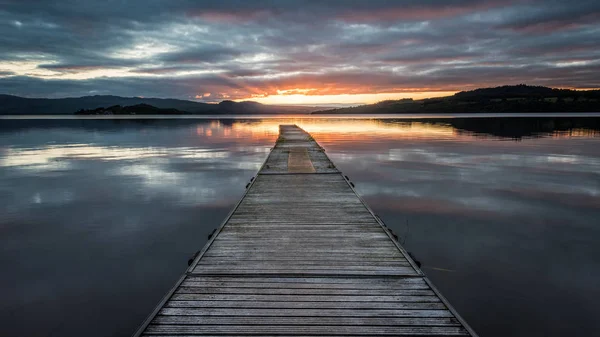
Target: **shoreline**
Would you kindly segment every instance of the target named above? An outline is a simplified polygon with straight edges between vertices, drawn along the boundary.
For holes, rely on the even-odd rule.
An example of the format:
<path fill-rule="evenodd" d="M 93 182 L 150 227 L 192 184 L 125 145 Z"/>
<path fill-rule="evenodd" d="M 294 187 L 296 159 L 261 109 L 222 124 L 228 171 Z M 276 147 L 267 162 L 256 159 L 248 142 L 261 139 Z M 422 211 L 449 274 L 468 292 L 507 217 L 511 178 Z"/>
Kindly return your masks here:
<path fill-rule="evenodd" d="M 534 112 L 520 113 L 448 113 L 426 114 L 409 114 L 405 113 L 389 114 L 311 114 L 277 115 L 273 114 L 259 115 L 192 115 L 188 114 L 178 115 L 75 115 L 0 115 L 0 120 L 58 120 L 62 119 L 69 120 L 118 120 L 161 119 L 197 119 L 201 120 L 206 119 L 295 119 L 299 118 L 306 119 L 421 119 L 466 118 L 567 118 L 596 118 L 600 117 L 600 112 Z"/>

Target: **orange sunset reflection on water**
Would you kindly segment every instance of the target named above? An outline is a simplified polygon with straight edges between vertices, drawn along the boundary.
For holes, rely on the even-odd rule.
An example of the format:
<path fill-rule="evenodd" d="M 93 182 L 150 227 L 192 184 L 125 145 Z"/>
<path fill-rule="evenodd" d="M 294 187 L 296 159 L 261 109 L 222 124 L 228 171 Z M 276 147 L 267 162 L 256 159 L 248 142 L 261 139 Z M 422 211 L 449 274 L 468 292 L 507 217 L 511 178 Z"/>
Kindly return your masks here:
<path fill-rule="evenodd" d="M 295 124 L 307 131 L 318 140 L 326 143 L 350 141 L 363 141 L 371 139 L 386 140 L 408 140 L 412 141 L 427 140 L 438 140 L 473 141 L 474 139 L 499 138 L 503 137 L 483 129 L 479 130 L 459 127 L 450 120 L 420 120 L 358 119 L 289 117 L 284 118 L 276 118 L 237 120 L 216 120 L 200 124 L 195 128 L 198 136 L 210 138 L 213 142 L 222 139 L 236 139 L 249 144 L 274 142 L 279 132 L 279 125 L 286 124 Z M 566 130 L 554 130 L 547 132 L 537 130 L 521 135 L 507 136 L 514 139 L 533 137 L 542 132 L 544 138 L 556 139 L 563 138 L 581 138 L 598 137 L 600 132 L 592 129 L 577 128 Z"/>
<path fill-rule="evenodd" d="M 238 121 L 228 124 L 221 121 L 212 121 L 209 126 L 205 125 L 199 126 L 196 130 L 198 135 L 207 137 L 220 136 L 234 138 L 242 138 L 257 141 L 270 141 L 275 140 L 279 132 L 279 125 L 286 124 L 296 124 L 320 140 L 328 141 L 333 140 L 349 140 L 367 137 L 374 134 L 379 138 L 410 139 L 428 139 L 435 138 L 444 139 L 460 137 L 464 137 L 451 126 L 444 124 L 433 124 L 418 122 L 391 123 L 373 119 L 363 120 L 348 120 L 293 118 Z"/>

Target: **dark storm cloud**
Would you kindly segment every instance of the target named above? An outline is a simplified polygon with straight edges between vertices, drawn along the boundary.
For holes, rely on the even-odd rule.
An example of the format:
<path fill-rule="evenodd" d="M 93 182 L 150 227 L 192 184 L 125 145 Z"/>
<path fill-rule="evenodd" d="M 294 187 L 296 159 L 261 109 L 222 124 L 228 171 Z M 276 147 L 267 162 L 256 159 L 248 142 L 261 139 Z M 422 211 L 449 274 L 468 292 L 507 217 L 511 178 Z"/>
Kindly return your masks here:
<path fill-rule="evenodd" d="M 160 61 L 172 63 L 212 63 L 229 59 L 243 54 L 242 52 L 233 48 L 224 47 L 219 45 L 205 46 L 195 49 L 190 49 L 178 52 L 166 53 L 158 57 Z"/>
<path fill-rule="evenodd" d="M 150 78 L 103 78 L 80 80 L 48 79 L 33 78 L 21 76 L 15 76 L 0 79 L 1 86 L 11 93 L 19 96 L 48 97 L 54 98 L 67 96 L 105 95 L 117 93 L 121 96 L 131 97 L 135 96 L 158 97 L 169 97 L 187 99 L 194 99 L 192 94 L 186 95 L 181 93 L 207 92 L 209 89 L 220 90 L 230 87 L 230 83 L 219 78 L 211 77 L 199 78 L 179 78 L 165 77 L 160 80 L 160 85 L 156 84 L 156 79 Z"/>
<path fill-rule="evenodd" d="M 53 97 L 104 94 L 190 98 L 210 93 L 210 98 L 245 98 L 254 95 L 276 94 L 279 90 L 312 89 L 308 94 L 377 93 L 416 90 L 460 90 L 483 86 L 522 83 L 567 87 L 599 87 L 600 4 L 596 1 L 580 1 L 575 5 L 560 1 L 377 1 L 169 1 L 100 1 L 0 1 L 0 92 L 28 96 L 49 96 Z"/>
<path fill-rule="evenodd" d="M 66 63 L 44 64 L 38 65 L 38 68 L 51 70 L 64 71 L 70 71 L 87 70 L 120 67 L 134 66 L 138 64 L 138 62 L 132 60 L 113 58 L 90 57 L 83 60 L 78 60 L 72 57 L 67 56 L 62 59 Z M 67 63 L 66 61 L 77 62 L 75 63 Z"/>
<path fill-rule="evenodd" d="M 586 25 L 592 25 L 597 24 L 600 19 L 600 2 L 593 0 L 578 1 L 570 5 L 564 1 L 560 0 L 552 0 L 548 1 L 544 1 L 542 6 L 540 3 L 531 3 L 522 10 L 514 11 L 499 27 L 523 31 L 535 32 L 543 34 L 553 30 L 560 30 L 579 27 Z"/>

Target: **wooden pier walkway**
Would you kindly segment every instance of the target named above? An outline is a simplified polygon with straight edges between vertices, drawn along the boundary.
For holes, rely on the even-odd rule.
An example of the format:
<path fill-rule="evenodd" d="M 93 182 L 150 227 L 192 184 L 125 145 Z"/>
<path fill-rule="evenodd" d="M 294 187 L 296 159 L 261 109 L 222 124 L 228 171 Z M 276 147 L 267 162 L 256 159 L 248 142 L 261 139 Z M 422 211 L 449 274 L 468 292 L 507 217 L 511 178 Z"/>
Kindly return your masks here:
<path fill-rule="evenodd" d="M 138 330 L 135 336 L 350 336 L 475 335 L 424 275 L 390 233 L 355 192 L 350 182 L 337 169 L 310 135 L 294 125 L 281 125 L 279 139 L 256 177 L 247 187 L 247 192 L 195 259 L 186 272 Z"/>

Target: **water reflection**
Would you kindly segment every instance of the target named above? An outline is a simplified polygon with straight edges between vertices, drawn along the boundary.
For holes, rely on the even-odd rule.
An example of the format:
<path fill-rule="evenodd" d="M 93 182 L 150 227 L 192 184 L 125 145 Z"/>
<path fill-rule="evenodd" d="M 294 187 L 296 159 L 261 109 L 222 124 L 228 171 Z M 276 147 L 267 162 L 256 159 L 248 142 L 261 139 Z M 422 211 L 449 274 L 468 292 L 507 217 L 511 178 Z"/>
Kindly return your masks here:
<path fill-rule="evenodd" d="M 418 257 L 428 275 L 482 336 L 590 334 L 600 333 L 594 319 L 600 312 L 593 301 L 600 296 L 597 282 L 600 278 L 600 231 L 597 220 L 600 215 L 600 130 L 598 118 L 401 120 L 281 118 L 245 120 L 2 120 L 0 130 L 0 269 L 9 271 L 0 280 L 4 294 L 0 309 L 2 336 L 93 335 L 129 336 L 185 268 L 188 257 L 205 244 L 207 236 L 222 220 L 244 191 L 244 186 L 265 159 L 276 138 L 279 124 L 297 124 L 312 133 L 339 168 L 349 175 L 372 208 L 403 238 L 405 246 Z"/>
<path fill-rule="evenodd" d="M 220 223 L 243 192 L 245 185 L 264 160 L 277 134 L 250 132 L 248 128 L 237 129 L 217 121 L 194 123 L 174 123 L 91 121 L 83 123 L 71 122 L 51 124 L 29 122 L 0 125 L 0 268 L 6 272 L 0 280 L 3 296 L 0 310 L 1 336 L 67 336 L 84 334 L 95 336 L 129 336 L 185 268 L 187 259 L 206 242 L 207 235 Z"/>

